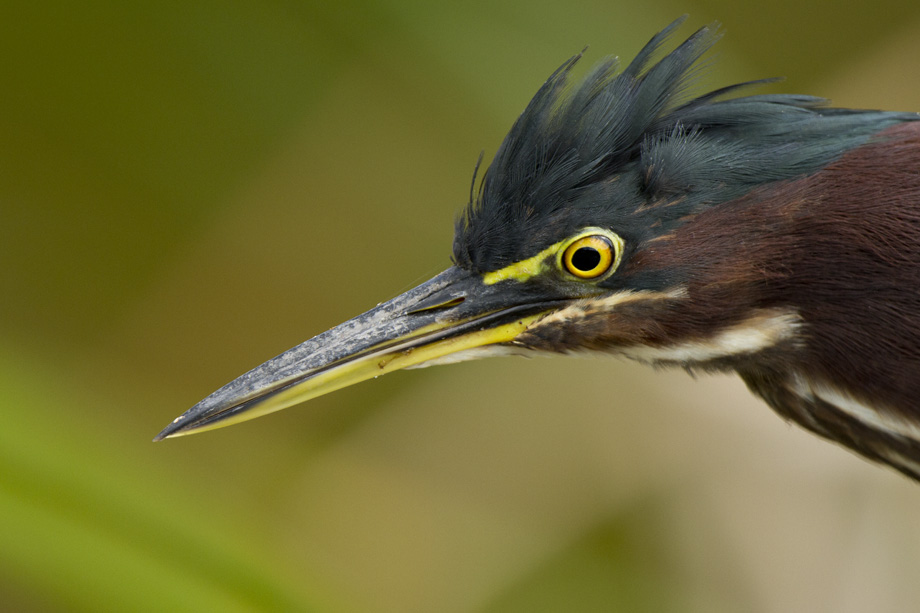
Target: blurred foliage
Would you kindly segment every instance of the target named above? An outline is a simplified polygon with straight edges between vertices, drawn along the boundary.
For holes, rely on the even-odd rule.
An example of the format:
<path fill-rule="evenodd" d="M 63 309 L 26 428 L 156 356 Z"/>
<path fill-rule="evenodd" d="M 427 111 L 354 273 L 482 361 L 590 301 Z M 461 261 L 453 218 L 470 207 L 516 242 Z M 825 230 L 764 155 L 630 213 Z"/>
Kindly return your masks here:
<path fill-rule="evenodd" d="M 452 3 L 347 0 L 336 2 L 5 2 L 0 10 L 0 374 L 0 610 L 636 611 L 907 610 L 920 598 L 918 494 L 910 483 L 785 426 L 732 380 L 700 381 L 605 361 L 497 361 L 394 375 L 252 424 L 153 446 L 148 439 L 196 400 L 255 364 L 437 272 L 448 264 L 453 216 L 467 198 L 471 170 L 481 149 L 489 156 L 529 97 L 556 66 L 589 43 L 588 63 L 610 52 L 627 59 L 657 30 L 684 11 L 692 15 L 682 34 L 718 18 L 727 32 L 706 85 L 784 74 L 789 80 L 773 88 L 829 96 L 842 105 L 920 110 L 920 86 L 913 76 L 920 48 L 920 5 L 909 1 L 744 4 L 717 0 L 645 3 L 520 1 Z"/>
<path fill-rule="evenodd" d="M 651 528 L 657 524 L 656 504 L 636 504 L 617 516 L 594 526 L 580 538 L 574 540 L 562 551 L 551 557 L 522 580 L 512 585 L 484 610 L 500 612 L 562 611 L 569 610 L 587 613 L 594 611 L 629 611 L 633 612 L 679 610 L 680 604 L 665 587 L 668 582 L 668 569 L 661 566 L 666 557 L 657 536 Z"/>

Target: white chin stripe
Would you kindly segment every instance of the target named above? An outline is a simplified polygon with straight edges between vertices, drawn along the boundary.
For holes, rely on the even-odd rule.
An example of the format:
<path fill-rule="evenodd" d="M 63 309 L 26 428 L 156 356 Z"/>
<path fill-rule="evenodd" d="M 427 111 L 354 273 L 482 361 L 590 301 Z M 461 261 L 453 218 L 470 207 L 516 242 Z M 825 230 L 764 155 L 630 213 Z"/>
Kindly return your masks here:
<path fill-rule="evenodd" d="M 621 351 L 628 357 L 645 362 L 666 362 L 690 365 L 715 359 L 735 356 L 752 355 L 795 337 L 802 320 L 793 311 L 784 309 L 766 309 L 739 323 L 722 330 L 709 339 L 702 341 L 692 341 L 664 347 L 636 346 L 626 347 Z"/>
<path fill-rule="evenodd" d="M 920 424 L 911 422 L 894 413 L 881 408 L 874 408 L 856 399 L 846 392 L 822 383 L 818 383 L 802 378 L 797 378 L 795 392 L 804 397 L 815 397 L 831 405 L 843 413 L 854 419 L 875 430 L 906 439 L 920 441 Z"/>

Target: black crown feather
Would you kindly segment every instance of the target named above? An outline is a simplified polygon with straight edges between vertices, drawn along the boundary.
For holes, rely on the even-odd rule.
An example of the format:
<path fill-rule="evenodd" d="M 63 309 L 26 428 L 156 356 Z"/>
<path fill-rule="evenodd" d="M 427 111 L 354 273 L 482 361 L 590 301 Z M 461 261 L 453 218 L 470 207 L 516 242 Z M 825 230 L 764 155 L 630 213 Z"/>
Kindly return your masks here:
<path fill-rule="evenodd" d="M 682 22 L 682 17 L 653 37 L 626 68 L 618 74 L 616 59 L 604 59 L 573 89 L 568 87 L 568 78 L 581 53 L 564 63 L 539 89 L 504 140 L 480 183 L 478 197 L 470 202 L 456 224 L 454 258 L 456 265 L 480 272 L 497 269 L 527 257 L 587 225 L 606 225 L 628 240 L 641 241 L 670 228 L 701 208 L 739 197 L 757 185 L 815 172 L 888 125 L 905 120 L 905 114 L 822 108 L 824 99 L 797 95 L 763 95 L 723 99 L 743 87 L 773 80 L 735 84 L 686 101 L 684 94 L 695 78 L 700 59 L 720 37 L 715 26 L 703 27 L 655 64 L 649 65 L 654 54 Z M 655 207 L 657 219 L 635 214 L 661 198 L 674 202 L 672 207 Z"/>

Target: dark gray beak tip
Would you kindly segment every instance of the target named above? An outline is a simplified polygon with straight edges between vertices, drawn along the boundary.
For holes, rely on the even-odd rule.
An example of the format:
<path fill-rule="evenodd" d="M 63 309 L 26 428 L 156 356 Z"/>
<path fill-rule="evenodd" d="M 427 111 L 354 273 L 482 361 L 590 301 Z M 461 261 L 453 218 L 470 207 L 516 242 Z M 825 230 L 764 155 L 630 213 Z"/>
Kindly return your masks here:
<path fill-rule="evenodd" d="M 165 428 L 152 439 L 152 442 L 158 442 L 168 438 L 182 428 L 181 422 L 173 422 Z"/>

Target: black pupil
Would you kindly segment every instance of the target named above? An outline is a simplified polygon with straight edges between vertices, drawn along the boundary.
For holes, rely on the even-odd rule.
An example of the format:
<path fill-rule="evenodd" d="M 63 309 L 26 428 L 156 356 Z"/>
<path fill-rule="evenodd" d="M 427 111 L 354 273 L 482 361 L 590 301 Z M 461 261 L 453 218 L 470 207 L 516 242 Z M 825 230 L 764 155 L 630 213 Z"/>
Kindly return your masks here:
<path fill-rule="evenodd" d="M 600 263 L 601 259 L 601 255 L 597 249 L 590 247 L 581 247 L 572 255 L 571 262 L 574 267 L 581 271 L 590 271 L 596 268 Z"/>

